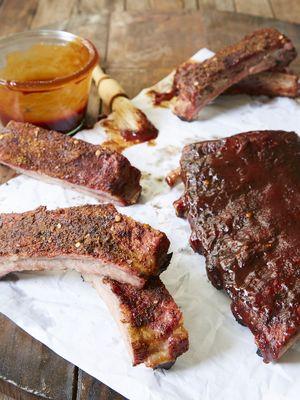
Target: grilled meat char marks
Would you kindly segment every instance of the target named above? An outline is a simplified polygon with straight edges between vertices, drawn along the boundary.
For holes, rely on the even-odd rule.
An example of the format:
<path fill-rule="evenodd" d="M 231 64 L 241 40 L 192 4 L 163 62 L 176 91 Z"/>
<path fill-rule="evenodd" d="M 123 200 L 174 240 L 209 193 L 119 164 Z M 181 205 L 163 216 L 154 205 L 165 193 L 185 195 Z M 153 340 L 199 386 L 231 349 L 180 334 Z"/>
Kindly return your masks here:
<path fill-rule="evenodd" d="M 0 271 L 1 276 L 14 271 L 56 269 L 75 269 L 82 273 L 92 273 L 102 275 L 107 275 L 114 279 L 129 283 L 138 287 L 142 287 L 150 276 L 157 275 L 168 266 L 171 256 L 168 252 L 169 242 L 165 234 L 152 228 L 148 225 L 139 223 L 128 217 L 118 213 L 113 205 L 87 205 L 49 211 L 43 207 L 27 212 L 19 214 L 0 214 L 1 221 L 0 234 L 0 258 L 1 262 Z"/>
<path fill-rule="evenodd" d="M 249 35 L 239 42 L 233 45 L 229 46 L 218 52 L 211 58 L 200 63 L 189 61 L 180 66 L 175 73 L 173 88 L 176 98 L 173 108 L 174 113 L 182 119 L 189 121 L 197 119 L 198 115 L 202 108 L 232 85 L 240 81 L 247 76 L 268 70 L 275 67 L 282 68 L 290 63 L 296 56 L 296 51 L 291 41 L 285 36 L 276 30 L 270 28 L 256 31 Z"/>
<path fill-rule="evenodd" d="M 64 185 L 106 201 L 112 201 L 120 205 L 128 205 L 136 202 L 141 192 L 141 187 L 139 183 L 141 174 L 139 170 L 132 166 L 124 156 L 116 152 L 105 149 L 100 146 L 90 144 L 81 140 L 75 139 L 54 131 L 49 131 L 30 124 L 11 121 L 2 131 L 0 135 L 0 163 L 10 167 L 18 172 L 52 183 L 56 183 Z"/>
<path fill-rule="evenodd" d="M 86 276 L 86 280 L 91 282 L 112 312 L 122 331 L 132 357 L 133 365 L 143 363 L 147 366 L 153 368 L 170 368 L 174 363 L 176 358 L 188 350 L 188 334 L 183 325 L 183 319 L 182 314 L 174 300 L 158 277 L 150 278 L 142 289 L 135 288 L 132 285 L 120 283 L 109 278 L 104 278 L 100 279 L 94 276 Z"/>
<path fill-rule="evenodd" d="M 181 173 L 185 186 L 185 194 L 176 204 L 178 215 L 187 216 L 192 229 L 191 244 L 194 250 L 205 256 L 208 276 L 215 287 L 226 290 L 232 300 L 231 308 L 237 319 L 250 328 L 255 337 L 256 343 L 266 362 L 278 359 L 297 338 L 300 332 L 300 166 L 300 139 L 296 134 L 280 131 L 262 131 L 240 134 L 224 139 L 193 144 L 185 147 L 181 158 Z"/>

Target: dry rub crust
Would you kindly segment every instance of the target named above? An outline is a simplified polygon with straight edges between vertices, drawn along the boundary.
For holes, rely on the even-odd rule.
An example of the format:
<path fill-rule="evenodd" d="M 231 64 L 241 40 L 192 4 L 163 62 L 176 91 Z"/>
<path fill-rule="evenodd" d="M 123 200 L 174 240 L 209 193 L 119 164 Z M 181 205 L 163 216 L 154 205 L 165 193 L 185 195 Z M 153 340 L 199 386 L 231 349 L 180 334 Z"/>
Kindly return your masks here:
<path fill-rule="evenodd" d="M 173 110 L 179 117 L 185 120 L 191 121 L 197 118 L 199 111 L 207 104 L 229 87 L 251 74 L 258 73 L 276 67 L 283 67 L 289 64 L 296 56 L 296 51 L 291 41 L 285 36 L 275 29 L 270 28 L 256 31 L 249 35 L 239 42 L 233 45 L 227 47 L 218 52 L 211 58 L 201 63 L 193 62 L 189 61 L 180 66 L 177 70 L 174 79 L 174 91 L 177 96 Z"/>
<path fill-rule="evenodd" d="M 88 205 L 48 211 L 44 206 L 25 213 L 0 214 L 0 260 L 3 266 L 0 272 L 2 276 L 6 273 L 14 271 L 31 270 L 31 266 L 24 266 L 21 260 L 28 260 L 32 261 L 40 259 L 47 261 L 57 258 L 74 260 L 76 266 L 76 260 L 99 262 L 99 275 L 103 265 L 112 265 L 129 276 L 136 277 L 136 286 L 142 286 L 150 276 L 157 275 L 168 266 L 171 256 L 168 252 L 169 241 L 165 234 L 146 225 L 135 221 L 131 218 L 117 212 L 113 205 Z M 13 261 L 13 267 L 6 266 L 7 261 Z M 88 266 L 85 272 L 89 273 Z"/>
<path fill-rule="evenodd" d="M 181 174 L 185 187 L 185 192 L 182 198 L 176 203 L 177 213 L 188 218 L 192 231 L 190 242 L 194 250 L 206 257 L 206 266 L 209 279 L 216 288 L 225 290 L 232 299 L 231 309 L 236 319 L 251 330 L 265 362 L 277 360 L 299 337 L 300 333 L 300 147 L 300 137 L 293 132 L 275 131 L 256 131 L 243 133 L 222 139 L 192 144 L 185 147 L 181 159 Z"/>
<path fill-rule="evenodd" d="M 98 198 L 109 200 L 121 205 L 128 205 L 136 202 L 141 192 L 140 179 L 141 174 L 139 170 L 132 166 L 124 156 L 116 152 L 105 149 L 98 145 L 93 145 L 81 140 L 75 139 L 54 131 L 49 131 L 30 124 L 11 121 L 0 134 L 0 162 L 20 172 L 42 179 L 50 178 L 57 183 L 65 184 L 78 190 L 82 189 Z"/>
<path fill-rule="evenodd" d="M 133 356 L 133 365 L 143 363 L 148 367 L 155 368 L 161 367 L 168 368 L 176 361 L 176 358 L 188 350 L 189 345 L 187 332 L 183 325 L 183 319 L 182 314 L 176 303 L 159 278 L 157 277 L 149 279 L 143 289 L 138 289 L 128 284 L 122 284 L 108 278 L 103 278 L 104 284 L 109 286 L 111 290 L 118 299 L 121 310 L 121 323 L 127 326 L 127 331 Z"/>

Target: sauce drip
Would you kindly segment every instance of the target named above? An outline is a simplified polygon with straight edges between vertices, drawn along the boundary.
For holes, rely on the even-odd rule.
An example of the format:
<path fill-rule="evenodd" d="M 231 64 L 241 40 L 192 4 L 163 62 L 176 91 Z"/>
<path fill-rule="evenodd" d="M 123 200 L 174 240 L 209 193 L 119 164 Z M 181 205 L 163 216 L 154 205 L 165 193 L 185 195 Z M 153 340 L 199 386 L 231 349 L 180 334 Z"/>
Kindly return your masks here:
<path fill-rule="evenodd" d="M 120 131 L 121 136 L 126 140 L 124 141 L 130 142 L 128 141 L 140 143 L 148 141 L 153 140 L 158 136 L 158 131 L 151 123 L 151 126 L 147 126 L 147 128 L 143 128 L 139 131 L 135 131 L 128 129 Z"/>
<path fill-rule="evenodd" d="M 119 129 L 117 118 L 115 119 L 113 115 L 109 118 L 102 119 L 101 124 L 105 129 L 108 139 L 101 145 L 107 148 L 121 152 L 127 148 L 139 143 L 148 142 L 149 145 L 154 146 L 155 144 L 155 140 L 158 135 L 158 131 L 146 117 L 141 111 L 141 117 L 136 129 Z"/>
<path fill-rule="evenodd" d="M 153 105 L 163 107 L 169 107 L 169 104 L 171 101 L 176 95 L 176 90 L 174 89 L 170 90 L 172 91 L 166 92 L 159 92 L 155 90 L 151 90 L 147 93 L 152 97 L 153 103 Z"/>

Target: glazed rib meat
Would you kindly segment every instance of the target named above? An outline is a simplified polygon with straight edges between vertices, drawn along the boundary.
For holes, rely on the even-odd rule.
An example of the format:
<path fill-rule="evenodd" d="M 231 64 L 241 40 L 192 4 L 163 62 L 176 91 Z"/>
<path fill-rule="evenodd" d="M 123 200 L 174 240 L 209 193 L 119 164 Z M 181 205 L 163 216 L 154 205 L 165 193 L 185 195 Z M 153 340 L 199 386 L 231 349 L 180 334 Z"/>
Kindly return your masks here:
<path fill-rule="evenodd" d="M 263 73 L 252 75 L 244 79 L 238 83 L 232 86 L 223 93 L 233 95 L 237 94 L 260 95 L 264 95 L 272 97 L 280 96 L 294 98 L 300 96 L 300 78 L 295 74 L 290 72 L 278 71 L 269 71 Z"/>
<path fill-rule="evenodd" d="M 296 133 L 280 131 L 259 131 L 240 134 L 228 138 L 189 145 L 184 148 L 181 160 L 181 174 L 185 187 L 185 194 L 175 204 L 178 216 L 187 216 L 192 231 L 190 242 L 194 250 L 206 257 L 206 266 L 209 279 L 217 289 L 224 289 L 232 299 L 231 309 L 237 320 L 248 327 L 254 335 L 257 346 L 265 362 L 276 360 L 296 341 L 300 333 L 300 145 L 300 140 Z"/>
<path fill-rule="evenodd" d="M 141 187 L 139 183 L 141 174 L 124 156 L 118 153 L 68 136 L 54 131 L 49 131 L 30 124 L 11 121 L 0 133 L 0 163 L 7 166 L 20 173 L 51 183 L 60 184 L 78 191 L 95 197 L 101 200 L 113 202 L 119 205 L 129 205 L 137 201 L 141 191 Z"/>
<path fill-rule="evenodd" d="M 157 275 L 168 266 L 171 256 L 168 252 L 169 241 L 165 234 L 146 225 L 135 221 L 131 218 L 117 212 L 113 205 L 88 205 L 48 211 L 44 206 L 25 213 L 0 214 L 0 276 L 19 271 L 75 269 L 81 273 L 95 274 L 104 276 L 139 287 L 143 286 L 149 277 Z"/>
<path fill-rule="evenodd" d="M 262 72 L 275 67 L 282 68 L 290 63 L 296 56 L 296 51 L 291 41 L 285 36 L 274 29 L 270 28 L 256 31 L 249 35 L 239 42 L 233 45 L 229 46 L 218 52 L 211 58 L 200 63 L 189 61 L 180 66 L 175 73 L 173 90 L 176 97 L 173 106 L 173 112 L 183 120 L 191 121 L 197 119 L 199 113 L 206 105 L 232 85 L 240 81 L 250 75 Z"/>
<path fill-rule="evenodd" d="M 138 289 L 128 284 L 123 284 L 108 278 L 100 278 L 94 275 L 85 275 L 84 278 L 93 285 L 112 313 L 120 329 L 132 359 L 133 365 L 137 365 L 143 362 L 147 367 L 156 368 L 170 368 L 179 356 L 188 350 L 188 334 L 183 325 L 183 319 L 182 314 L 174 300 L 158 277 L 150 278 L 142 289 Z"/>

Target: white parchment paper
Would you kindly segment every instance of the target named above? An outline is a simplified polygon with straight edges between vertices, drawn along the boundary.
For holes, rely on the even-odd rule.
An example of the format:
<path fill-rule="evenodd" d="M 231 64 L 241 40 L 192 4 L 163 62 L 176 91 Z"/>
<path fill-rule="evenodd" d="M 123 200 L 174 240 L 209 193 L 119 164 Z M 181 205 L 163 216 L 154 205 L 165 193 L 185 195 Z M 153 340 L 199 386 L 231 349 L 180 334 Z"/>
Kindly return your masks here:
<path fill-rule="evenodd" d="M 125 154 L 133 164 L 143 171 L 143 193 L 140 204 L 118 210 L 165 232 L 171 240 L 172 261 L 167 271 L 162 274 L 162 279 L 183 311 L 186 325 L 190 335 L 190 351 L 178 359 L 174 367 L 168 371 L 153 371 L 141 365 L 133 368 L 115 323 L 94 289 L 82 281 L 81 277 L 75 272 L 58 273 L 22 273 L 17 281 L 0 281 L 0 310 L 26 331 L 63 357 L 130 399 L 135 400 L 226 400 L 300 400 L 300 345 L 296 345 L 276 364 L 265 365 L 257 355 L 253 339 L 249 331 L 235 322 L 229 307 L 229 299 L 211 286 L 206 277 L 204 258 L 193 253 L 188 244 L 190 230 L 186 221 L 176 217 L 172 204 L 182 193 L 182 185 L 170 190 L 163 180 L 165 174 L 177 166 L 183 145 L 191 142 L 232 135 L 239 132 L 258 129 L 279 129 L 300 131 L 300 104 L 296 101 L 283 98 L 253 98 L 246 96 L 221 97 L 202 112 L 199 121 L 189 123 L 181 121 L 167 109 L 152 107 L 149 97 L 144 90 L 134 99 L 134 103 L 144 111 L 158 128 L 160 132 L 155 146 L 141 144 L 126 150 Z M 24 176 L 20 176 L 0 187 L 0 212 L 22 212 L 44 204 L 51 208 L 64 207 L 98 202 L 92 198 L 80 195 L 73 191 L 40 182 Z M 98 127 L 91 131 L 81 132 L 78 137 L 94 143 L 101 143 L 104 137 L 102 128 Z M 203 49 L 194 56 L 198 61 L 212 55 L 208 50 Z"/>

